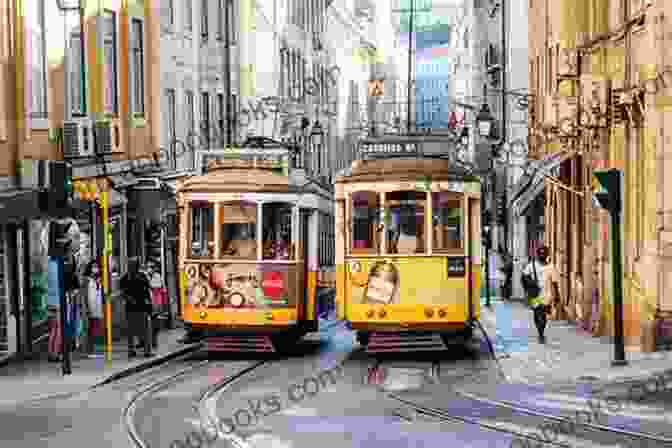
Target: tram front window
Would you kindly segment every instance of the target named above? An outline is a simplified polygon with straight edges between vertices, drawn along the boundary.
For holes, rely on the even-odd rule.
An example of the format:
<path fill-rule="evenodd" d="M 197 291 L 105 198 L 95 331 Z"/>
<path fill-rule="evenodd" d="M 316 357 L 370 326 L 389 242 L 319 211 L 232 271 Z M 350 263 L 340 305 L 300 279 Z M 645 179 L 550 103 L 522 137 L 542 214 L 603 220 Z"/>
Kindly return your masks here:
<path fill-rule="evenodd" d="M 426 245 L 424 236 L 426 197 L 425 193 L 410 191 L 387 192 L 386 199 L 386 208 L 387 252 L 391 254 L 417 254 L 426 252 Z"/>
<path fill-rule="evenodd" d="M 379 195 L 375 192 L 354 192 L 351 197 L 352 203 L 352 240 L 351 253 L 355 254 L 360 253 L 377 253 L 379 246 Z"/>
<path fill-rule="evenodd" d="M 214 209 L 213 204 L 206 202 L 192 202 L 191 205 L 190 242 L 190 248 L 189 252 L 191 257 L 196 258 L 211 258 L 214 254 Z"/>
<path fill-rule="evenodd" d="M 289 260 L 294 258 L 292 247 L 292 215 L 293 205 L 285 203 L 265 203 L 262 207 L 263 251 L 263 260 Z"/>
<path fill-rule="evenodd" d="M 445 192 L 432 193 L 433 219 L 432 225 L 433 231 L 433 248 L 438 251 L 447 250 L 460 250 L 463 248 L 462 217 L 462 198 L 455 193 Z"/>
<path fill-rule="evenodd" d="M 253 203 L 235 202 L 237 203 L 230 203 L 222 204 L 220 208 L 220 216 L 218 221 L 221 226 L 221 258 L 232 258 L 244 260 L 256 260 L 257 256 L 257 243 L 256 239 L 257 217 L 257 205 Z"/>

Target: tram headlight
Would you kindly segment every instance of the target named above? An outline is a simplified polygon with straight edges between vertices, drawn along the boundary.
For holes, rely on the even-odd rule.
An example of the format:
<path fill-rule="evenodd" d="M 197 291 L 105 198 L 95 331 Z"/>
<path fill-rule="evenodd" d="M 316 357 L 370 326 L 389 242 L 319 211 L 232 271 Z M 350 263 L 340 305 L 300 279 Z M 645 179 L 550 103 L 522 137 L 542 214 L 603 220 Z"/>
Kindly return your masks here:
<path fill-rule="evenodd" d="M 438 316 L 441 318 L 445 318 L 447 314 L 447 312 L 445 310 L 441 309 L 438 312 Z"/>
<path fill-rule="evenodd" d="M 360 263 L 355 261 L 351 263 L 351 271 L 356 273 L 361 272 L 361 265 Z"/>
<path fill-rule="evenodd" d="M 200 317 L 201 319 L 205 319 L 207 316 L 207 312 L 205 311 L 201 311 L 200 313 Z"/>
<path fill-rule="evenodd" d="M 387 314 L 385 310 L 383 309 L 381 309 L 378 314 L 379 318 L 384 318 L 386 315 Z"/>
<path fill-rule="evenodd" d="M 371 309 L 367 311 L 366 316 L 369 318 L 373 318 L 375 313 L 373 309 Z"/>
<path fill-rule="evenodd" d="M 434 314 L 434 310 L 430 308 L 426 308 L 425 311 L 425 316 L 428 318 L 432 318 Z"/>

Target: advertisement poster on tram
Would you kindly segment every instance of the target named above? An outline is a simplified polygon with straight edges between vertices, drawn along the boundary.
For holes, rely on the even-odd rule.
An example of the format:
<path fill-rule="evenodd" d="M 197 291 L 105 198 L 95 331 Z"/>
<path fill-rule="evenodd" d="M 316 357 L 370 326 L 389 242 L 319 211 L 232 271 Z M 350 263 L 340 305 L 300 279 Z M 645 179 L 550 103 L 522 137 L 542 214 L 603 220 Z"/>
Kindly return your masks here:
<path fill-rule="evenodd" d="M 296 273 L 286 265 L 252 266 L 244 264 L 217 264 L 212 266 L 201 265 L 200 267 L 194 265 L 187 267 L 188 289 L 191 304 L 197 307 L 228 309 L 266 309 L 292 307 L 296 305 L 296 295 L 292 293 L 291 288 L 294 283 L 292 280 Z"/>

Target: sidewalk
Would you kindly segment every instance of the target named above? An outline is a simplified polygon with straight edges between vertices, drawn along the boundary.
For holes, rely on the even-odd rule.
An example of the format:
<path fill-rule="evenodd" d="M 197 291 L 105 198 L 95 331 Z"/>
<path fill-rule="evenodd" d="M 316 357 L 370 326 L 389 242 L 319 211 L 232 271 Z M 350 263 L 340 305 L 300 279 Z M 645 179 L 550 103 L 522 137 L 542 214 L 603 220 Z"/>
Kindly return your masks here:
<path fill-rule="evenodd" d="M 492 309 L 485 308 L 485 300 L 481 299 L 481 322 L 491 338 L 499 363 L 510 382 L 564 386 L 575 388 L 578 383 L 590 383 L 597 387 L 603 387 L 609 384 L 641 381 L 656 374 L 672 372 L 672 351 L 648 353 L 626 351 L 627 366 L 613 368 L 610 363 L 613 358 L 614 348 L 609 338 L 595 337 L 569 322 L 563 321 L 549 321 L 546 332 L 547 343 L 543 345 L 538 342 L 536 329 L 532 320 L 532 312 L 526 305 L 518 302 L 506 302 L 498 298 L 492 298 Z"/>
<path fill-rule="evenodd" d="M 158 336 L 158 346 L 153 357 L 145 359 L 142 355 L 142 350 L 138 351 L 139 356 L 129 360 L 126 340 L 113 343 L 111 362 L 107 362 L 104 355 L 100 357 L 88 357 L 78 354 L 74 355 L 72 361 L 72 375 L 63 376 L 61 363 L 49 363 L 45 354 L 39 359 L 11 363 L 0 369 L 0 405 L 15 405 L 19 403 L 59 396 L 67 396 L 76 394 L 97 385 L 119 379 L 149 368 L 197 349 L 201 344 L 184 344 L 178 341 L 185 335 L 183 329 L 161 331 Z"/>

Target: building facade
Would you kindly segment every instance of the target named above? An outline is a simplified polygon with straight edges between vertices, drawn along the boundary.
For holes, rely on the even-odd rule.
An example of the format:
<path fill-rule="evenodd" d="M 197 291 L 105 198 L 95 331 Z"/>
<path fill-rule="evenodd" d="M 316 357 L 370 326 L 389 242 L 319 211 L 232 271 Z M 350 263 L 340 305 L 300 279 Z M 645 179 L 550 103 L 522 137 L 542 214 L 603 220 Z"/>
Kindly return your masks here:
<path fill-rule="evenodd" d="M 613 302 L 611 229 L 607 212 L 596 208 L 590 196 L 594 169 L 618 168 L 623 174 L 622 248 L 625 346 L 638 350 L 653 350 L 666 339 L 665 326 L 672 312 L 672 299 L 668 293 L 671 266 L 669 260 L 670 210 L 665 159 L 671 145 L 666 133 L 667 116 L 666 91 L 669 87 L 670 44 L 669 39 L 671 3 L 659 0 L 610 0 L 544 2 L 530 1 L 529 18 L 529 79 L 534 98 L 530 112 L 530 149 L 537 161 L 536 187 L 516 207 L 520 209 L 533 202 L 541 191 L 545 192 L 546 243 L 551 247 L 552 261 L 560 268 L 563 314 L 583 324 L 597 335 L 613 335 Z"/>
<path fill-rule="evenodd" d="M 111 233 L 112 241 L 109 276 L 116 322 L 123 322 L 118 291 L 119 278 L 126 272 L 128 224 L 126 210 L 129 201 L 126 192 L 152 163 L 160 149 L 159 58 L 159 32 L 158 1 L 127 0 L 106 3 L 104 8 L 88 3 L 80 9 L 65 11 L 58 10 L 57 2 L 2 0 L 0 20 L 0 151 L 2 263 L 0 311 L 0 357 L 31 353 L 38 348 L 46 329 L 48 224 L 52 219 L 39 209 L 37 191 L 63 179 L 48 179 L 49 161 L 64 160 L 71 162 L 76 186 L 85 185 L 110 194 L 110 221 L 103 224 L 99 207 L 94 201 L 77 201 L 73 236 L 81 267 L 93 258 L 102 257 L 103 228 Z"/>

